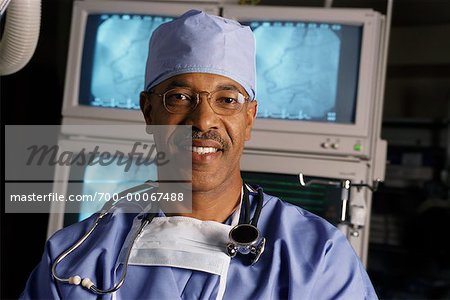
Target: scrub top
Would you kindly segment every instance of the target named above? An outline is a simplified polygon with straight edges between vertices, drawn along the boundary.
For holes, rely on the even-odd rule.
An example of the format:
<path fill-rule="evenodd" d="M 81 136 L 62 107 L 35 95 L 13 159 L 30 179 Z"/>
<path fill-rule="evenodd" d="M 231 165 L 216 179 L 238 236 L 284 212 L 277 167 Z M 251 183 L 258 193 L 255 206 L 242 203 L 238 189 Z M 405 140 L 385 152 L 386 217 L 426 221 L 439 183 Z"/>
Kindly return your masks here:
<path fill-rule="evenodd" d="M 378 299 L 371 282 L 360 260 L 344 235 L 334 226 L 323 219 L 301 208 L 282 201 L 275 197 L 264 194 L 263 207 L 258 224 L 258 228 L 266 239 L 265 250 L 260 259 L 255 265 L 249 265 L 247 256 L 239 254 L 231 260 L 223 299 Z M 76 275 L 91 278 L 98 288 L 107 289 L 119 281 L 123 265 L 117 264 L 119 253 L 137 214 L 125 213 L 119 209 L 104 218 L 86 241 L 77 249 L 65 258 L 57 267 L 57 275 L 65 278 Z M 129 265 L 124 285 L 113 295 L 117 299 L 215 299 L 218 292 L 219 276 L 203 272 L 173 267 Z M 72 245 L 90 228 L 97 216 L 96 214 L 85 220 L 64 228 L 57 232 L 47 241 L 42 259 L 30 276 L 19 299 L 107 299 L 111 299 L 112 295 L 99 296 L 80 286 L 57 282 L 52 278 L 51 267 L 56 258 L 65 250 Z M 250 194 L 252 217 L 256 207 L 257 196 Z"/>

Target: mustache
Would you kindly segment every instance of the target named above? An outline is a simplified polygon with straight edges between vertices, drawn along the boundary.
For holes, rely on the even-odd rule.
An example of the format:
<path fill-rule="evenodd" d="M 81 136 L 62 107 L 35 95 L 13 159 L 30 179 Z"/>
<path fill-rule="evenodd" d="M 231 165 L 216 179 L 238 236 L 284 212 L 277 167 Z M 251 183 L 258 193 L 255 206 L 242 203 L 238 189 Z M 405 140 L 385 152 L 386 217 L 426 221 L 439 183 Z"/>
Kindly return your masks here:
<path fill-rule="evenodd" d="M 206 132 L 202 132 L 196 128 L 192 128 L 192 134 L 186 134 L 181 137 L 181 136 L 177 139 L 176 139 L 178 143 L 186 142 L 186 140 L 190 138 L 193 140 L 212 140 L 218 142 L 221 146 L 223 150 L 227 150 L 229 147 L 228 143 L 225 141 L 217 131 L 211 130 Z"/>

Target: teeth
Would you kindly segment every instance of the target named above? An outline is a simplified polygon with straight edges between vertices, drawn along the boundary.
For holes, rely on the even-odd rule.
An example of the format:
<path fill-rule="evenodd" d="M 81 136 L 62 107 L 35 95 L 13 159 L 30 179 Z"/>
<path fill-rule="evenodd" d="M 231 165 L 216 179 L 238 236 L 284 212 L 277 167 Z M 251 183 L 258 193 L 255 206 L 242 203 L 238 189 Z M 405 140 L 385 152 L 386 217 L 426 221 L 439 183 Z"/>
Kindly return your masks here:
<path fill-rule="evenodd" d="M 192 146 L 188 148 L 190 151 L 195 152 L 199 154 L 215 153 L 219 150 L 217 148 L 209 147 L 198 147 Z"/>

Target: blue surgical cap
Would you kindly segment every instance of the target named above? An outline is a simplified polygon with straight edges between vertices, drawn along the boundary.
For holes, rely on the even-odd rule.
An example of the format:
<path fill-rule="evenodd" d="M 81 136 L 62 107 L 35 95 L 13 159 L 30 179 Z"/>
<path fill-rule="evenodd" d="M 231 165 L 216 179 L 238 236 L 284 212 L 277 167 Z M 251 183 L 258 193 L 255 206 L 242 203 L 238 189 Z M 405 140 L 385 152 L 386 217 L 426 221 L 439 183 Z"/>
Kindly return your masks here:
<path fill-rule="evenodd" d="M 225 76 L 239 83 L 246 90 L 251 100 L 255 98 L 256 83 L 255 78 L 256 69 L 255 56 L 255 41 L 253 33 L 248 26 L 244 26 L 235 21 L 212 15 L 196 10 L 189 10 L 177 19 L 159 26 L 154 32 L 150 40 L 149 51 L 146 68 L 145 90 L 149 90 L 156 85 L 173 76 L 188 73 L 207 73 Z"/>

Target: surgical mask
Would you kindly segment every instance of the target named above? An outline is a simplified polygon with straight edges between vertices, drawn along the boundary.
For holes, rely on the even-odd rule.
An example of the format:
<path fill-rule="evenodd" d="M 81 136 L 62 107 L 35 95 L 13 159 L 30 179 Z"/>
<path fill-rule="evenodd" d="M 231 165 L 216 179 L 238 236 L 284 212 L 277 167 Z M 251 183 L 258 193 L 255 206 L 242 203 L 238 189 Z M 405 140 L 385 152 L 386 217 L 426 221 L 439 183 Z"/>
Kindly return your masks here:
<path fill-rule="evenodd" d="M 241 190 L 241 203 L 239 203 L 238 208 L 231 216 L 231 226 L 213 221 L 202 221 L 194 218 L 178 216 L 170 217 L 157 217 L 153 219 L 151 223 L 146 226 L 134 243 L 129 259 L 129 265 L 152 266 L 166 266 L 201 271 L 220 276 L 219 284 L 219 288 L 216 299 L 222 299 L 225 291 L 227 276 L 231 258 L 226 252 L 226 248 L 229 241 L 229 232 L 239 222 L 240 210 L 243 192 Z M 117 265 L 124 261 L 124 257 L 128 247 L 132 244 L 130 238 L 133 234 L 129 234 L 125 242 L 118 261 Z M 129 233 L 135 232 L 139 228 L 140 220 L 136 218 Z M 112 297 L 115 299 L 115 292 Z"/>
<path fill-rule="evenodd" d="M 129 265 L 159 266 L 167 266 L 187 269 L 201 271 L 220 276 L 219 287 L 217 298 L 221 300 L 225 291 L 227 275 L 230 263 L 230 258 L 226 252 L 226 247 L 228 240 L 228 234 L 232 227 L 231 226 L 212 221 L 203 221 L 192 218 L 176 216 L 177 217 L 165 217 L 155 218 L 142 233 L 140 237 L 136 240 L 131 252 L 129 261 Z"/>

